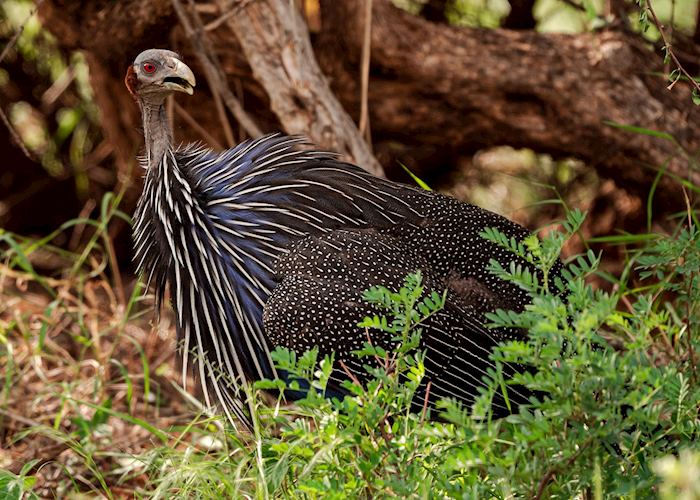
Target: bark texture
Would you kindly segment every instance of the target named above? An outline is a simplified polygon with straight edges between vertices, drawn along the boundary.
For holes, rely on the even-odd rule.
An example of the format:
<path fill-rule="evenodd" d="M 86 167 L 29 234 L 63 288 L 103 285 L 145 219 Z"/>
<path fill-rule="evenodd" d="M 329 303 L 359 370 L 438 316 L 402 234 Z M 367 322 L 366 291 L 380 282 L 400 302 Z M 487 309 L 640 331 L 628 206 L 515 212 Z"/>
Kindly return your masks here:
<path fill-rule="evenodd" d="M 629 35 L 616 32 L 570 35 L 525 31 L 465 29 L 433 24 L 394 8 L 388 0 L 374 0 L 372 35 L 372 76 L 369 96 L 373 131 L 398 139 L 411 137 L 436 148 L 449 147 L 467 151 L 498 144 L 526 147 L 558 156 L 577 156 L 596 168 L 602 177 L 614 179 L 618 185 L 638 193 L 646 191 L 655 173 L 652 168 L 667 164 L 670 172 L 687 177 L 687 164 L 676 157 L 678 150 L 672 142 L 650 136 L 628 133 L 605 124 L 609 121 L 668 132 L 692 153 L 700 147 L 700 111 L 690 103 L 688 87 L 668 91 L 660 71 L 661 58 Z M 333 82 L 333 88 L 349 109 L 358 108 L 356 70 L 362 45 L 357 35 L 362 25 L 362 1 L 322 0 L 323 28 L 317 47 L 320 63 Z M 679 188 L 670 180 L 663 185 L 671 199 L 678 196 Z"/>
<path fill-rule="evenodd" d="M 678 148 L 669 141 L 611 128 L 606 120 L 668 132 L 692 153 L 700 148 L 700 115 L 689 99 L 689 90 L 681 83 L 668 92 L 660 73 L 661 57 L 632 35 L 613 31 L 577 35 L 545 34 L 528 31 L 465 29 L 433 23 L 395 8 L 389 0 L 373 0 L 369 109 L 375 150 L 385 166 L 395 164 L 402 151 L 410 151 L 423 173 L 453 163 L 454 158 L 493 145 L 526 147 L 560 157 L 576 156 L 628 191 L 644 197 L 657 168 L 666 164 L 670 172 L 687 178 L 687 164 L 676 158 Z M 288 0 L 220 1 L 197 4 L 205 22 L 217 26 L 208 32 L 231 86 L 238 88 L 244 105 L 266 132 L 277 129 L 306 134 L 319 144 L 350 155 L 366 167 L 374 165 L 353 127 L 324 81 L 324 73 L 342 106 L 356 121 L 359 116 L 360 74 L 364 0 L 321 0 L 321 32 L 315 37 L 313 47 L 321 69 L 316 66 L 306 30 Z M 136 109 L 122 85 L 123 71 L 140 49 L 169 46 L 183 52 L 189 64 L 193 58 L 168 0 L 84 1 L 46 0 L 41 8 L 46 24 L 65 47 L 85 49 L 91 66 L 98 103 L 103 110 L 105 131 L 125 163 L 141 143 Z M 219 140 L 221 126 L 206 88 L 199 86 L 195 98 L 179 102 Z M 656 199 L 675 210 L 683 203 L 676 183 L 663 180 Z M 193 129 L 184 128 L 178 138 L 201 139 Z M 690 176 L 699 183 L 697 171 Z"/>
<path fill-rule="evenodd" d="M 333 94 L 317 63 L 305 24 L 295 6 L 287 0 L 270 0 L 263 2 L 232 2 L 225 0 L 217 0 L 221 12 L 226 12 L 240 4 L 236 14 L 227 19 L 227 24 L 236 35 L 255 76 L 269 96 L 272 109 L 288 133 L 307 135 L 316 143 L 349 156 L 365 169 L 377 175 L 383 175 L 383 170 L 360 135 L 353 121 Z"/>

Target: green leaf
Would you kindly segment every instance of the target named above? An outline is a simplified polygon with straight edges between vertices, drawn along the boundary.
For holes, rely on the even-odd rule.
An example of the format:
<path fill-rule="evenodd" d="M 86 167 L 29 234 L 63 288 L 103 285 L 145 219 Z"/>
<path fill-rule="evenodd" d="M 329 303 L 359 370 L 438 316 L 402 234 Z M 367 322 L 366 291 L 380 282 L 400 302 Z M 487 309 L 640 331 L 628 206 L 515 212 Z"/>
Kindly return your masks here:
<path fill-rule="evenodd" d="M 412 172 L 411 172 L 409 168 L 402 163 L 398 162 L 399 164 L 402 168 L 414 181 L 418 186 L 427 191 L 432 191 L 432 190 L 427 183 L 426 183 Z"/>
<path fill-rule="evenodd" d="M 698 92 L 698 89 L 694 88 L 692 91 L 691 97 L 693 104 L 700 106 L 700 92 Z"/>

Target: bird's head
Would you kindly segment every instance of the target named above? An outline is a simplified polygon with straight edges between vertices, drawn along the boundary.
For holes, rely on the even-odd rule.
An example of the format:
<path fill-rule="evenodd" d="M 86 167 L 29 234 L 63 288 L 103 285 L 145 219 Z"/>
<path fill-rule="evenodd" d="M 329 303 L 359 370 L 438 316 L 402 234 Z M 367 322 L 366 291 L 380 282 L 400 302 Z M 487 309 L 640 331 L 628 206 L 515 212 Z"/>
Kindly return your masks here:
<path fill-rule="evenodd" d="M 125 82 L 129 91 L 136 99 L 149 104 L 162 104 L 166 97 L 174 92 L 183 92 L 191 95 L 196 82 L 194 75 L 189 67 L 183 63 L 177 53 L 162 49 L 148 49 L 139 54 L 127 71 Z"/>

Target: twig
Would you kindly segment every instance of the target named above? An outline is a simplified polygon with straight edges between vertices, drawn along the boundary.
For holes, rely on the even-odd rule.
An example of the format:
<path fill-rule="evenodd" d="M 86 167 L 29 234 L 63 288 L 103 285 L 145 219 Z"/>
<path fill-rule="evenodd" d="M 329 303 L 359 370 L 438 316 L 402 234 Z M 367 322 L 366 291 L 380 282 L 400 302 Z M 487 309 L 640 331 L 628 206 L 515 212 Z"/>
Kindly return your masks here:
<path fill-rule="evenodd" d="M 68 245 L 68 249 L 76 249 L 83 233 L 86 227 L 86 223 L 83 222 L 74 226 Z M 94 208 L 95 208 L 96 204 L 95 200 L 92 198 L 88 198 L 88 199 L 79 213 L 78 216 L 79 219 L 87 219 Z"/>
<path fill-rule="evenodd" d="M 220 91 L 214 91 L 213 94 L 215 107 L 227 141 L 230 148 L 235 144 L 235 139 L 225 111 L 224 105 Z"/>
<path fill-rule="evenodd" d="M 213 149 L 223 149 L 223 146 L 203 127 L 182 107 L 175 101 L 174 106 L 175 112 L 207 142 Z"/>
<path fill-rule="evenodd" d="M 426 390 L 425 395 L 424 402 L 421 414 L 421 422 L 425 421 L 426 414 L 428 405 L 431 386 L 432 381 L 428 381 L 428 383 L 426 386 Z"/>
<path fill-rule="evenodd" d="M 0 414 L 11 419 L 15 421 L 26 425 L 29 427 L 39 427 L 43 425 L 39 422 L 28 418 L 6 409 L 0 407 Z"/>
<path fill-rule="evenodd" d="M 549 468 L 538 484 L 538 489 L 536 495 L 532 498 L 535 500 L 539 500 L 542 496 L 546 487 L 551 481 L 553 477 L 560 468 L 565 468 L 570 466 L 582 453 L 590 444 L 591 437 L 579 448 L 579 450 L 575 453 L 562 465 L 556 465 Z"/>
<path fill-rule="evenodd" d="M 219 12 L 218 8 L 215 4 L 211 3 L 199 3 L 195 5 L 196 11 L 206 15 L 214 15 Z"/>
<path fill-rule="evenodd" d="M 386 443 L 391 443 L 392 441 L 392 437 L 391 430 L 388 434 L 385 428 L 387 423 L 387 419 L 389 415 L 387 412 L 382 418 L 379 423 L 379 427 L 382 437 Z"/>
<path fill-rule="evenodd" d="M 64 71 L 41 96 L 42 107 L 45 109 L 53 105 L 66 90 L 75 79 L 75 69 L 73 65 L 71 65 L 64 70 Z"/>
<path fill-rule="evenodd" d="M 245 106 L 244 99 L 244 92 L 243 85 L 240 78 L 234 78 L 234 86 L 235 94 L 237 98 L 243 107 Z M 238 126 L 238 138 L 239 142 L 245 141 L 246 136 L 245 132 L 242 127 Z"/>
<path fill-rule="evenodd" d="M 375 353 L 373 356 L 374 360 L 378 365 L 382 367 L 388 372 L 389 366 L 388 356 L 381 358 Z M 365 327 L 364 331 L 368 344 L 373 347 L 372 339 L 369 333 L 369 328 Z"/>
<path fill-rule="evenodd" d="M 360 135 L 365 138 L 369 146 L 371 141 L 369 130 L 368 101 L 368 95 L 369 75 L 371 51 L 371 40 L 372 10 L 373 0 L 364 0 L 365 9 L 364 16 L 364 26 L 361 67 L 361 103 L 360 118 L 358 127 Z"/>
<path fill-rule="evenodd" d="M 226 75 L 222 69 L 219 61 L 211 44 L 206 36 L 204 25 L 196 7 L 194 0 L 189 0 L 189 4 L 193 14 L 193 20 L 197 28 L 196 35 L 200 37 L 203 46 L 210 59 L 214 63 L 213 67 L 218 75 L 220 87 L 219 92 L 220 95 L 226 105 L 234 115 L 242 128 L 247 129 L 246 125 L 240 121 L 242 120 L 250 122 L 248 126 L 255 127 L 254 134 L 248 133 L 254 136 L 263 134 L 245 111 L 240 101 L 235 97 L 227 83 Z M 220 119 L 228 124 L 223 107 L 220 103 L 217 108 L 220 115 Z M 236 143 L 231 132 L 230 146 Z M 238 12 L 242 6 L 239 6 L 233 11 Z"/>
<path fill-rule="evenodd" d="M 679 72 L 688 79 L 691 85 L 694 89 L 696 93 L 700 94 L 700 84 L 686 71 L 673 51 L 671 43 L 667 37 L 663 26 L 660 22 L 653 7 L 651 0 L 646 0 L 646 5 L 648 10 L 651 15 L 654 24 L 658 30 L 663 41 L 666 53 L 671 59 Z M 679 79 L 675 79 L 675 80 L 667 87 L 670 91 Z"/>
<path fill-rule="evenodd" d="M 671 7 L 669 25 L 669 32 L 668 34 L 669 42 L 673 43 L 674 34 L 675 18 L 675 10 L 676 4 L 675 0 L 671 0 Z"/>
<path fill-rule="evenodd" d="M 242 2 L 238 2 L 237 6 L 222 14 L 211 22 L 206 24 L 204 27 L 204 31 L 212 31 L 219 27 L 227 21 L 232 17 L 239 13 L 245 6 L 252 2 L 254 2 L 257 0 L 243 0 Z"/>
<path fill-rule="evenodd" d="M 692 229 L 693 224 L 693 220 L 692 216 L 693 212 L 692 204 L 687 192 L 686 187 L 682 185 L 681 187 L 684 195 L 684 200 L 686 205 L 688 225 L 688 229 Z"/>
<path fill-rule="evenodd" d="M 232 130 L 226 114 L 222 100 L 222 84 L 217 73 L 214 69 L 214 63 L 209 57 L 206 44 L 200 32 L 194 29 L 180 0 L 173 0 L 173 4 L 187 35 L 190 39 L 200 61 L 204 69 L 207 80 L 212 91 L 212 95 L 214 99 L 214 105 L 226 139 L 228 146 L 232 147 L 235 143 Z"/>
<path fill-rule="evenodd" d="M 112 276 L 114 281 L 118 299 L 120 305 L 126 307 L 126 295 L 119 263 L 116 256 L 116 253 L 113 242 L 114 238 L 112 234 L 111 236 L 105 227 L 104 242 L 112 269 Z M 106 370 L 109 367 L 105 367 Z"/>
<path fill-rule="evenodd" d="M 198 26 L 194 28 L 180 0 L 172 0 L 172 3 L 189 39 L 199 59 L 213 93 L 221 96 L 224 102 L 239 123 L 251 137 L 258 137 L 263 134 L 258 126 L 243 108 L 231 91 L 226 82 L 225 75 L 213 51 L 209 50 L 208 43 L 205 37 L 205 29 L 197 13 L 193 13 L 193 21 Z M 226 120 L 224 128 L 227 138 L 233 141 L 233 134 Z M 192 6 L 192 0 L 189 1 Z"/>
<path fill-rule="evenodd" d="M 341 367 L 348 377 L 357 385 L 361 387 L 363 385 L 362 384 L 359 380 L 351 371 L 344 362 L 343 360 L 339 360 L 339 363 Z"/>
<path fill-rule="evenodd" d="M 231 17 L 237 12 L 233 9 L 221 15 L 216 19 L 204 25 L 204 31 L 207 32 L 212 31 L 218 28 L 223 24 Z"/>
<path fill-rule="evenodd" d="M 29 151 L 25 146 L 23 141 L 9 120 L 4 111 L 0 107 L 0 118 L 8 129 L 12 137 L 16 144 L 20 149 L 26 157 L 32 161 L 38 161 Z"/>
<path fill-rule="evenodd" d="M 239 1 L 237 5 L 229 10 L 213 21 L 212 21 L 204 26 L 204 31 L 211 31 L 218 28 L 230 18 L 234 16 L 240 12 L 244 8 L 249 4 L 258 0 L 242 0 L 244 1 Z"/>

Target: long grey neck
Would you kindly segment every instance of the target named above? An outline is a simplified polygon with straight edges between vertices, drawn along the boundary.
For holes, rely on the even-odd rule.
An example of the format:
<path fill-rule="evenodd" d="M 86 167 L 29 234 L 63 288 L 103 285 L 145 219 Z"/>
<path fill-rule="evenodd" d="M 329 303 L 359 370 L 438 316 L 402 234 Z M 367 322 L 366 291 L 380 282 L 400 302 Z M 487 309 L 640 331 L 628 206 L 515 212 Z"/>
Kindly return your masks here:
<path fill-rule="evenodd" d="M 146 152 L 149 167 L 158 164 L 171 146 L 172 138 L 164 102 L 141 101 L 141 105 Z"/>

